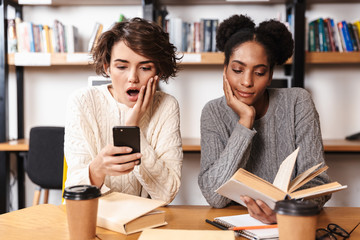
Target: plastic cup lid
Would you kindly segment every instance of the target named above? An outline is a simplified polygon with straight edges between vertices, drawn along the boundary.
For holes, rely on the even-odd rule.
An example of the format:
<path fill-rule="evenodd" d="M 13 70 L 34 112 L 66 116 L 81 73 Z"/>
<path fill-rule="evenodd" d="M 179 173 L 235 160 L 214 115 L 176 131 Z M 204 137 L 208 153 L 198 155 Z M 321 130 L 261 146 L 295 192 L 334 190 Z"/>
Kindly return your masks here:
<path fill-rule="evenodd" d="M 278 201 L 275 206 L 275 212 L 279 214 L 285 215 L 302 216 L 311 216 L 319 214 L 320 210 L 319 206 L 315 203 L 308 201 L 285 200 L 284 200 L 280 201 Z"/>
<path fill-rule="evenodd" d="M 64 189 L 64 193 L 63 195 L 64 199 L 73 200 L 87 200 L 96 198 L 101 196 L 101 193 L 98 187 L 91 185 L 74 185 L 76 186 L 71 186 Z"/>

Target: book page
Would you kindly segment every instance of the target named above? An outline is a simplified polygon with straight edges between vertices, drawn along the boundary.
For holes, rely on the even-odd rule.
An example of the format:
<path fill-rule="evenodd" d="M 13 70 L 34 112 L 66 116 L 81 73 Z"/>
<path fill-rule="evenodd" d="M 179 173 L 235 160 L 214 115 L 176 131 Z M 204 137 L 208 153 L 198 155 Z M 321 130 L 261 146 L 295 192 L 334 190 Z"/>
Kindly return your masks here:
<path fill-rule="evenodd" d="M 183 239 L 190 240 L 234 240 L 235 236 L 234 231 L 230 230 L 187 230 L 167 229 L 145 229 L 141 234 L 138 240 L 170 240 L 168 239 L 175 240 L 185 240 Z"/>
<path fill-rule="evenodd" d="M 318 168 L 321 164 L 321 163 L 317 165 L 316 165 L 311 168 L 307 170 L 291 181 L 288 192 L 290 193 L 294 191 L 299 188 L 305 184 L 310 181 L 317 176 L 328 169 L 328 166 L 325 166 L 321 168 L 314 172 L 314 170 Z"/>
<path fill-rule="evenodd" d="M 273 185 L 277 187 L 283 191 L 286 192 L 288 191 L 288 188 L 291 177 L 296 160 L 299 150 L 299 148 L 297 148 L 294 152 L 289 155 L 281 164 L 273 183 Z"/>
<path fill-rule="evenodd" d="M 299 199 L 303 198 L 307 199 L 316 197 L 324 195 L 338 191 L 348 188 L 347 187 L 346 185 L 343 186 L 337 182 L 333 182 L 331 183 L 325 184 L 314 187 L 301 190 L 295 192 L 290 194 L 290 197 L 294 199 Z"/>
<path fill-rule="evenodd" d="M 227 227 L 251 226 L 260 226 L 267 225 L 256 219 L 250 216 L 250 214 L 240 214 L 242 215 L 237 215 L 218 217 L 215 218 L 214 221 L 219 223 Z M 249 234 L 247 235 L 255 236 L 259 239 L 266 238 L 272 238 L 279 237 L 278 228 L 270 228 L 268 229 L 264 229 L 246 230 L 245 233 Z"/>

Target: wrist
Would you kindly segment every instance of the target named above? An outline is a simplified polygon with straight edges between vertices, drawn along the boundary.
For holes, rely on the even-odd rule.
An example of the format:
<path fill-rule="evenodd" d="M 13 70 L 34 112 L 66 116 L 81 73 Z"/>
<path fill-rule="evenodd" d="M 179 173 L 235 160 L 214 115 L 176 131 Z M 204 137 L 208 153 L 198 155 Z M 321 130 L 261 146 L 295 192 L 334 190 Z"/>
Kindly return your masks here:
<path fill-rule="evenodd" d="M 101 173 L 100 167 L 99 169 L 96 162 L 96 160 L 95 160 L 91 162 L 89 166 L 89 174 L 90 182 L 91 184 L 96 186 L 100 188 L 104 182 L 105 178 L 106 175 Z"/>

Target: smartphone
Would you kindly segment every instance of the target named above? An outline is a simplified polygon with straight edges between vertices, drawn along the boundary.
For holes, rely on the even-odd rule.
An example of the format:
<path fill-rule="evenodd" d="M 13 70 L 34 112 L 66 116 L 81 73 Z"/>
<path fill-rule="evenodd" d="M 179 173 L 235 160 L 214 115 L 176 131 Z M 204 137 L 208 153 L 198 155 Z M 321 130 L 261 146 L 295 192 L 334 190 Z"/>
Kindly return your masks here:
<path fill-rule="evenodd" d="M 135 126 L 114 126 L 113 129 L 113 138 L 114 146 L 125 146 L 133 148 L 131 153 L 140 153 L 140 131 L 139 127 Z M 141 163 L 141 159 L 137 159 L 139 160 L 139 164 Z M 116 155 L 120 155 L 122 154 L 118 154 Z"/>

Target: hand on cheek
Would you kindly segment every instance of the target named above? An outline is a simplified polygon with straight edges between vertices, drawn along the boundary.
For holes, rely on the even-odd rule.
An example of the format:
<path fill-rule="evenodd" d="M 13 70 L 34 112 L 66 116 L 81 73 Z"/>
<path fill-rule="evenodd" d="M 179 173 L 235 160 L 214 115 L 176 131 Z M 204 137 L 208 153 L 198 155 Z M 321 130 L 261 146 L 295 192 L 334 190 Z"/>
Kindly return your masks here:
<path fill-rule="evenodd" d="M 248 128 L 251 129 L 253 125 L 256 114 L 255 108 L 244 103 L 238 99 L 237 98 L 234 94 L 230 84 L 227 79 L 225 73 L 223 76 L 223 88 L 227 103 L 227 104 L 239 117 L 239 123 Z"/>
<path fill-rule="evenodd" d="M 156 87 L 158 82 L 158 76 L 157 76 L 150 78 L 147 83 L 146 86 L 142 86 L 139 93 L 138 98 L 134 106 L 129 113 L 129 114 L 125 123 L 126 126 L 139 126 L 140 118 L 144 115 L 148 108 L 151 104 L 153 97 L 156 91 Z"/>

